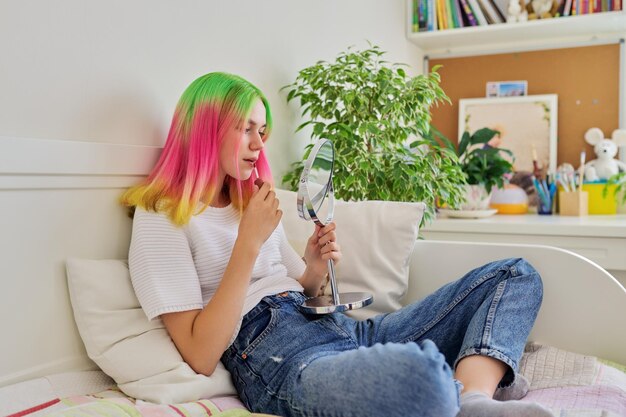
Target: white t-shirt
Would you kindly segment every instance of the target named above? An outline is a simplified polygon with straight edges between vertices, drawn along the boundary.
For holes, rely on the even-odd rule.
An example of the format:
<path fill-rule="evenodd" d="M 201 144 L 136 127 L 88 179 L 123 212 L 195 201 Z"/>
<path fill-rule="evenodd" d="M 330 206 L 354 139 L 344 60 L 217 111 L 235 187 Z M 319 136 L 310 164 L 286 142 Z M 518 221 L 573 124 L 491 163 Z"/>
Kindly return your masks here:
<path fill-rule="evenodd" d="M 201 309 L 208 303 L 216 291 L 229 261 L 238 232 L 239 214 L 233 205 L 223 208 L 209 207 L 200 214 L 192 217 L 189 223 L 181 227 L 173 224 L 165 214 L 150 212 L 139 208 L 135 211 L 129 255 L 129 266 L 133 287 L 143 309 L 150 320 L 164 313 Z M 242 317 L 261 301 L 263 297 L 286 291 L 304 291 L 297 279 L 304 273 L 305 264 L 287 241 L 282 224 L 280 223 L 262 247 L 254 266 L 242 313 Z"/>

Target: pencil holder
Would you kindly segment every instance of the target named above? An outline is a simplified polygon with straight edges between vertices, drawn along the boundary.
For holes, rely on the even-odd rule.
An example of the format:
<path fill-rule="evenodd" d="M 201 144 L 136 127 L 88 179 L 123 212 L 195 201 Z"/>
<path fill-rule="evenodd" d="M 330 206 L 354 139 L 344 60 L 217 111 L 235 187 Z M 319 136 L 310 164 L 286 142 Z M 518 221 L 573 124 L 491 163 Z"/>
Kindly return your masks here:
<path fill-rule="evenodd" d="M 559 211 L 561 216 L 584 216 L 588 215 L 588 192 L 584 191 L 572 191 L 574 192 L 559 191 Z"/>
<path fill-rule="evenodd" d="M 552 205 L 550 201 L 545 202 L 541 201 L 540 201 L 537 208 L 537 213 L 540 215 L 552 215 L 553 213 Z"/>

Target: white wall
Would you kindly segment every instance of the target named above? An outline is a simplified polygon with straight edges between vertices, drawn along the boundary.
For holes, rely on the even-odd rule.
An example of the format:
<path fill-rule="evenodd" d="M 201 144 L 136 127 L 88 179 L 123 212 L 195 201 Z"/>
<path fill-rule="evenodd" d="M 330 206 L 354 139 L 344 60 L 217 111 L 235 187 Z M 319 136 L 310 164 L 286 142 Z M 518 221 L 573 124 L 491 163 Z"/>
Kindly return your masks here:
<path fill-rule="evenodd" d="M 294 140 L 293 132 L 299 121 L 299 105 L 286 105 L 285 95 L 277 90 L 295 79 L 298 70 L 315 63 L 318 59 L 330 60 L 349 46 L 367 47 L 366 39 L 388 51 L 388 60 L 409 63 L 421 71 L 421 56 L 418 48 L 405 39 L 405 0 L 204 0 L 109 0 L 103 1 L 67 0 L 0 0 L 0 136 L 43 138 L 150 145 L 163 145 L 177 99 L 186 86 L 198 76 L 211 71 L 224 71 L 236 73 L 258 85 L 267 95 L 272 106 L 276 125 L 269 153 L 277 180 L 291 161 L 298 158 L 305 141 L 304 134 Z"/>

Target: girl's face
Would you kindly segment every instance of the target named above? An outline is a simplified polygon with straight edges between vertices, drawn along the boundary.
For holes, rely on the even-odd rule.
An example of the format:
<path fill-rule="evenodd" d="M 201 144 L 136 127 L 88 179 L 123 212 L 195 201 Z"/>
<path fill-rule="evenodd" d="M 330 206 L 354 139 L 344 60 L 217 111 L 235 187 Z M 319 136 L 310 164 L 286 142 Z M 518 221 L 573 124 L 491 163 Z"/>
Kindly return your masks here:
<path fill-rule="evenodd" d="M 247 180 L 251 175 L 260 153 L 264 146 L 265 133 L 266 127 L 266 110 L 261 100 L 258 100 L 252 111 L 248 120 L 240 127 L 234 127 L 224 138 L 220 153 L 220 175 L 223 180 L 228 175 L 239 180 Z"/>

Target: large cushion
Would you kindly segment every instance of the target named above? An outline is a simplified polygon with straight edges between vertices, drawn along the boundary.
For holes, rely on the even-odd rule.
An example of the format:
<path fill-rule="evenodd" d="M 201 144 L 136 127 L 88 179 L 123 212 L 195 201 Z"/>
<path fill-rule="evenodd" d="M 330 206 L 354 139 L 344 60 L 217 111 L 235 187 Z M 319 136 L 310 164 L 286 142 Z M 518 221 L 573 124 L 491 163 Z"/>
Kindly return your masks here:
<path fill-rule="evenodd" d="M 425 207 L 424 203 L 373 201 L 350 202 L 336 201 L 334 215 L 337 238 L 344 257 L 336 266 L 336 274 L 339 292 L 368 292 L 374 295 L 374 304 L 362 309 L 350 311 L 348 314 L 358 319 L 365 319 L 377 314 L 395 311 L 401 307 L 400 301 L 408 289 L 409 261 L 418 233 Z M 288 240 L 299 253 L 303 253 L 306 243 L 314 228 L 313 222 L 301 219 L 297 212 L 297 192 L 276 189 L 283 215 L 282 220 Z"/>
<path fill-rule="evenodd" d="M 66 262 L 70 295 L 76 323 L 89 357 L 107 374 L 113 378 L 128 396 L 158 403 L 179 403 L 217 396 L 236 394 L 230 375 L 220 362 L 212 377 L 196 374 L 183 360 L 160 319 L 148 321 L 133 291 L 126 261 L 116 260 L 96 260 L 70 259 Z"/>

